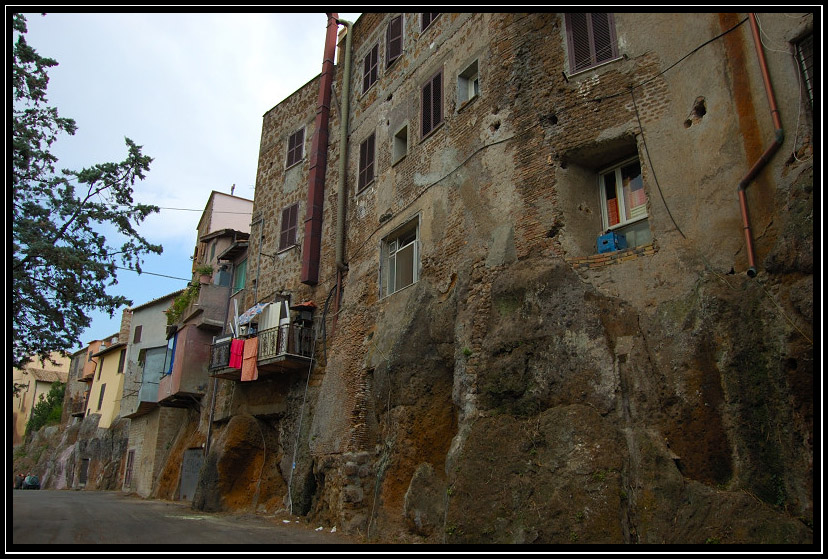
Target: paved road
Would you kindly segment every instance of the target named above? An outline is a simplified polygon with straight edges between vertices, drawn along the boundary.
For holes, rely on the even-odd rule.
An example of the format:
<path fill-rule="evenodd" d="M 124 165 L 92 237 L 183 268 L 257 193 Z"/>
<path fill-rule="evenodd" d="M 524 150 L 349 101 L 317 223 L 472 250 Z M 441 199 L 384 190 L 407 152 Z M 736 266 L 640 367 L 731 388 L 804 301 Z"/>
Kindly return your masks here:
<path fill-rule="evenodd" d="M 196 544 L 200 546 L 214 544 L 247 545 L 252 544 L 278 544 L 324 546 L 355 543 L 342 535 L 330 532 L 330 526 L 319 531 L 294 522 L 287 524 L 276 518 L 249 514 L 206 513 L 192 510 L 188 503 L 141 499 L 118 492 L 93 491 L 51 490 L 30 491 L 13 490 L 11 514 L 12 520 L 11 539 L 6 541 L 16 550 L 26 551 L 26 544 Z M 272 551 L 278 551 L 279 547 L 268 547 Z"/>

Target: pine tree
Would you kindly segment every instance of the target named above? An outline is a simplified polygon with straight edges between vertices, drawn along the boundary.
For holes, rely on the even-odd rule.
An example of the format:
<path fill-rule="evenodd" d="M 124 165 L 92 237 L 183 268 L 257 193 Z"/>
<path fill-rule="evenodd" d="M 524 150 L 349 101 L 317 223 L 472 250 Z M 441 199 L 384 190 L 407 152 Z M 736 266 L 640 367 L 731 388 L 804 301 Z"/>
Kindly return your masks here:
<path fill-rule="evenodd" d="M 12 28 L 17 37 L 13 47 L 13 152 L 12 156 L 13 230 L 13 278 L 12 301 L 13 327 L 13 365 L 20 368 L 38 355 L 47 358 L 52 351 L 66 351 L 80 344 L 79 334 L 91 323 L 89 312 L 103 310 L 113 316 L 118 307 L 132 303 L 126 297 L 107 294 L 107 287 L 116 284 L 119 264 L 141 273 L 142 254 L 162 252 L 162 247 L 149 242 L 135 229 L 148 215 L 158 211 L 158 206 L 132 203 L 133 187 L 136 181 L 144 179 L 152 158 L 142 154 L 142 147 L 125 137 L 127 156 L 121 163 L 102 163 L 77 171 L 65 169 L 56 172 L 57 158 L 49 151 L 60 133 L 74 134 L 77 128 L 74 119 L 59 116 L 57 108 L 47 106 L 48 69 L 58 64 L 55 60 L 41 56 L 25 41 L 26 19 L 21 13 L 12 15 Z M 123 243 L 119 246 L 110 246 L 102 232 L 105 226 L 114 230 Z"/>

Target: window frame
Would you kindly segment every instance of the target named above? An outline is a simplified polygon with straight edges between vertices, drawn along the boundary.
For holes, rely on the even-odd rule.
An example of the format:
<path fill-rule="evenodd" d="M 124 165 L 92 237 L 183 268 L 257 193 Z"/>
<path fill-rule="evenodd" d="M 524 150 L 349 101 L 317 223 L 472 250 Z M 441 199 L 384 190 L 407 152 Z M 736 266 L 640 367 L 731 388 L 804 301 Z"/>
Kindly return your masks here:
<path fill-rule="evenodd" d="M 279 233 L 279 246 L 278 251 L 280 252 L 288 250 L 298 245 L 298 219 L 299 201 L 282 208 Z M 291 210 L 294 214 L 291 221 Z"/>
<path fill-rule="evenodd" d="M 458 75 L 457 80 L 458 111 L 470 102 L 480 96 L 480 89 L 479 78 L 480 74 L 479 69 L 479 59 L 475 59 Z"/>
<path fill-rule="evenodd" d="M 234 267 L 233 280 L 233 294 L 237 293 L 242 290 L 243 290 L 246 282 L 246 278 L 247 264 L 248 258 L 244 258 L 239 264 Z M 240 287 L 239 287 L 238 283 L 242 283 Z M 241 277 L 241 282 L 239 280 Z"/>
<path fill-rule="evenodd" d="M 106 383 L 102 383 L 101 386 L 99 396 L 99 400 L 96 411 L 100 411 L 102 409 L 102 405 L 104 398 Z"/>
<path fill-rule="evenodd" d="M 444 123 L 443 82 L 443 68 L 435 73 L 420 87 L 421 99 L 420 115 L 421 133 L 421 140 L 425 139 L 435 132 Z M 439 103 L 439 120 L 435 122 L 434 119 L 435 97 L 434 92 L 435 87 L 434 84 L 439 77 L 439 93 L 436 97 Z M 427 131 L 425 127 L 426 123 L 426 90 L 429 90 L 429 105 L 430 127 Z"/>
<path fill-rule="evenodd" d="M 642 221 L 650 219 L 647 207 L 649 203 L 649 197 L 643 182 L 643 176 L 641 162 L 637 155 L 622 160 L 599 171 L 598 176 L 598 185 L 603 231 L 614 231 L 623 229 Z M 624 190 L 622 180 L 622 169 L 628 166 L 632 163 L 636 163 L 639 167 L 639 175 L 641 179 L 641 189 L 645 198 L 644 203 L 635 206 L 634 210 L 643 209 L 638 215 L 627 215 Z M 616 183 L 614 184 L 619 222 L 610 226 L 607 204 L 608 200 L 606 194 L 607 185 L 605 178 L 611 173 Z"/>
<path fill-rule="evenodd" d="M 386 28 L 386 58 L 385 62 L 386 66 L 386 71 L 390 69 L 398 59 L 402 57 L 405 33 L 405 24 L 403 14 L 391 18 Z M 399 20 L 399 35 L 392 38 L 391 34 L 392 30 L 392 26 L 396 20 Z M 396 56 L 392 56 L 392 42 L 398 40 L 399 40 L 399 50 Z"/>
<path fill-rule="evenodd" d="M 574 75 L 610 62 L 620 59 L 614 14 L 610 13 L 565 13 L 566 44 L 569 63 L 570 75 Z M 598 59 L 598 49 L 596 43 L 595 25 L 597 17 L 602 14 L 606 16 L 606 22 L 610 52 L 609 57 Z M 589 62 L 584 65 L 579 59 L 577 51 L 585 47 L 589 50 Z M 573 21 L 573 17 L 581 14 L 585 16 L 585 29 L 579 29 Z M 586 32 L 586 37 L 581 36 L 582 32 Z M 586 46 L 582 42 L 586 40 Z"/>
<path fill-rule="evenodd" d="M 404 159 L 408 153 L 409 140 L 408 123 L 406 122 L 393 134 L 391 151 L 392 155 L 392 165 L 395 165 Z"/>
<path fill-rule="evenodd" d="M 376 157 L 376 133 L 372 132 L 364 141 L 360 143 L 360 148 L 358 165 L 357 188 L 357 193 L 362 192 L 375 181 L 376 175 L 375 171 Z M 370 154 L 370 161 L 367 160 Z"/>
<path fill-rule="evenodd" d="M 814 77 L 813 56 L 813 33 L 808 33 L 794 43 L 794 57 L 796 61 L 800 80 L 802 80 L 802 89 L 810 103 L 810 107 L 813 108 Z M 804 51 L 803 46 L 807 46 L 807 53 L 802 51 Z"/>
<path fill-rule="evenodd" d="M 364 94 L 378 81 L 379 61 L 379 40 L 369 50 L 363 59 L 363 85 L 362 94 Z M 373 60 L 368 59 L 373 56 Z"/>
<path fill-rule="evenodd" d="M 381 259 L 380 266 L 380 299 L 388 297 L 418 282 L 421 274 L 420 265 L 421 258 L 420 235 L 420 214 L 417 215 L 392 231 L 381 240 L 380 255 Z M 411 281 L 403 285 L 398 285 L 398 275 L 400 255 L 409 248 L 411 246 Z M 400 244 L 401 239 L 405 239 L 405 244 Z"/>
<path fill-rule="evenodd" d="M 421 32 L 425 32 L 440 15 L 440 13 L 421 13 Z M 429 20 L 426 22 L 427 15 Z"/>
<path fill-rule="evenodd" d="M 290 168 L 302 162 L 304 159 L 305 126 L 302 126 L 288 137 L 286 159 L 286 169 Z M 301 134 L 301 139 L 297 139 L 297 135 Z"/>

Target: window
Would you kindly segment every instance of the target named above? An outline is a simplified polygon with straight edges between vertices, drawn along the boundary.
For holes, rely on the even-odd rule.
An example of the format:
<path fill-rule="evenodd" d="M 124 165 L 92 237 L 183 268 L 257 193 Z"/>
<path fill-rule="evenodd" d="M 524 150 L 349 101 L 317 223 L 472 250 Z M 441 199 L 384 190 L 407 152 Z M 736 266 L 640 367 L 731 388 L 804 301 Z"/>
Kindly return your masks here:
<path fill-rule="evenodd" d="M 368 53 L 364 58 L 363 89 L 363 94 L 378 80 L 378 42 Z"/>
<path fill-rule="evenodd" d="M 813 70 L 813 38 L 812 34 L 799 41 L 796 45 L 796 58 L 799 66 L 803 81 L 803 90 L 806 92 L 811 105 L 813 108 L 813 83 L 814 79 Z"/>
<path fill-rule="evenodd" d="M 290 167 L 301 161 L 303 157 L 304 137 L 304 127 L 290 136 L 288 142 L 287 162 L 285 166 Z"/>
<path fill-rule="evenodd" d="M 419 219 L 416 218 L 390 235 L 383 241 L 381 259 L 381 296 L 387 296 L 408 286 L 418 281 L 419 271 L 419 254 L 418 241 Z"/>
<path fill-rule="evenodd" d="M 236 266 L 234 274 L 234 281 L 233 288 L 234 292 L 244 289 L 246 278 L 247 259 L 246 259 Z"/>
<path fill-rule="evenodd" d="M 624 162 L 599 174 L 600 192 L 603 224 L 605 230 L 612 230 L 626 237 L 626 247 L 634 247 L 651 242 L 651 235 L 647 221 L 647 198 L 643 185 L 640 163 L 636 158 Z"/>
<path fill-rule="evenodd" d="M 134 332 L 133 343 L 138 343 L 141 341 L 142 329 L 142 325 L 137 325 Z"/>
<path fill-rule="evenodd" d="M 438 13 L 421 13 L 421 30 L 424 31 L 440 14 Z"/>
<path fill-rule="evenodd" d="M 388 68 L 402 55 L 403 35 L 403 19 L 401 15 L 394 18 L 389 22 L 386 35 L 386 68 Z"/>
<path fill-rule="evenodd" d="M 360 144 L 360 154 L 358 176 L 358 192 L 362 190 L 374 180 L 375 141 L 375 134 L 372 133 L 365 141 Z"/>
<path fill-rule="evenodd" d="M 99 401 L 97 407 L 97 411 L 101 410 L 103 400 L 106 386 L 105 382 L 104 384 L 101 385 L 101 388 L 99 397 Z"/>
<path fill-rule="evenodd" d="M 284 250 L 292 247 L 296 245 L 298 214 L 299 203 L 295 203 L 282 209 L 282 216 L 280 236 L 279 250 Z"/>
<path fill-rule="evenodd" d="M 165 354 L 165 362 L 162 374 L 164 375 L 168 375 L 172 374 L 176 345 L 177 337 L 177 333 L 168 339 L 167 347 Z"/>
<path fill-rule="evenodd" d="M 408 147 L 408 126 L 406 125 L 401 128 L 393 137 L 392 150 L 392 164 L 396 163 L 406 156 Z"/>
<path fill-rule="evenodd" d="M 118 372 L 119 373 L 123 373 L 125 364 L 126 349 L 124 349 L 120 351 L 119 359 Z"/>
<path fill-rule="evenodd" d="M 566 13 L 565 18 L 570 69 L 573 74 L 618 57 L 613 14 L 607 13 Z"/>
<path fill-rule="evenodd" d="M 100 380 L 102 369 L 103 363 L 103 359 L 102 356 L 97 364 L 97 375 L 96 380 Z"/>
<path fill-rule="evenodd" d="M 466 68 L 458 77 L 458 88 L 457 92 L 458 100 L 458 106 L 461 106 L 479 95 L 479 87 L 478 64 L 477 59 Z"/>
<path fill-rule="evenodd" d="M 442 71 L 440 71 L 428 81 L 422 89 L 422 137 L 426 136 L 434 130 L 442 121 Z"/>

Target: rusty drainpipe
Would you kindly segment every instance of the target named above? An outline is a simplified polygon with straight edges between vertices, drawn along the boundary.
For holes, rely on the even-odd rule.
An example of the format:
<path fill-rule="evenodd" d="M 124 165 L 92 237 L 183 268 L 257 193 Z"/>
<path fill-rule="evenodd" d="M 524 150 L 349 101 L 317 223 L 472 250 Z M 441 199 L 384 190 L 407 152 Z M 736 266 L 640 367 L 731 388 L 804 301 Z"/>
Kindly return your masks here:
<path fill-rule="evenodd" d="M 761 71 L 775 129 L 775 139 L 740 182 L 738 188 L 739 199 L 745 236 L 749 267 L 747 273 L 749 277 L 755 277 L 757 273 L 753 243 L 749 221 L 746 194 L 746 189 L 749 184 L 759 173 L 782 144 L 784 139 L 784 133 L 782 127 L 780 115 L 777 106 L 759 34 L 758 27 L 754 13 L 750 13 L 749 18 L 755 46 L 759 61 Z"/>
<path fill-rule="evenodd" d="M 348 139 L 349 102 L 351 63 L 352 23 L 345 20 L 338 20 L 338 22 L 346 27 L 343 82 L 340 116 L 340 149 L 337 203 L 336 256 L 337 277 L 336 284 L 336 293 L 334 309 L 334 325 L 335 325 L 340 303 L 342 276 L 348 267 L 344 260 L 345 217 L 347 194 L 346 182 Z"/>
<path fill-rule="evenodd" d="M 314 133 L 309 164 L 309 185 L 302 254 L 301 282 L 308 285 L 316 285 L 318 281 L 323 212 L 325 178 L 327 162 L 328 132 L 331 92 L 334 70 L 334 59 L 336 47 L 338 13 L 327 13 L 328 21 L 322 71 L 320 82 Z"/>

